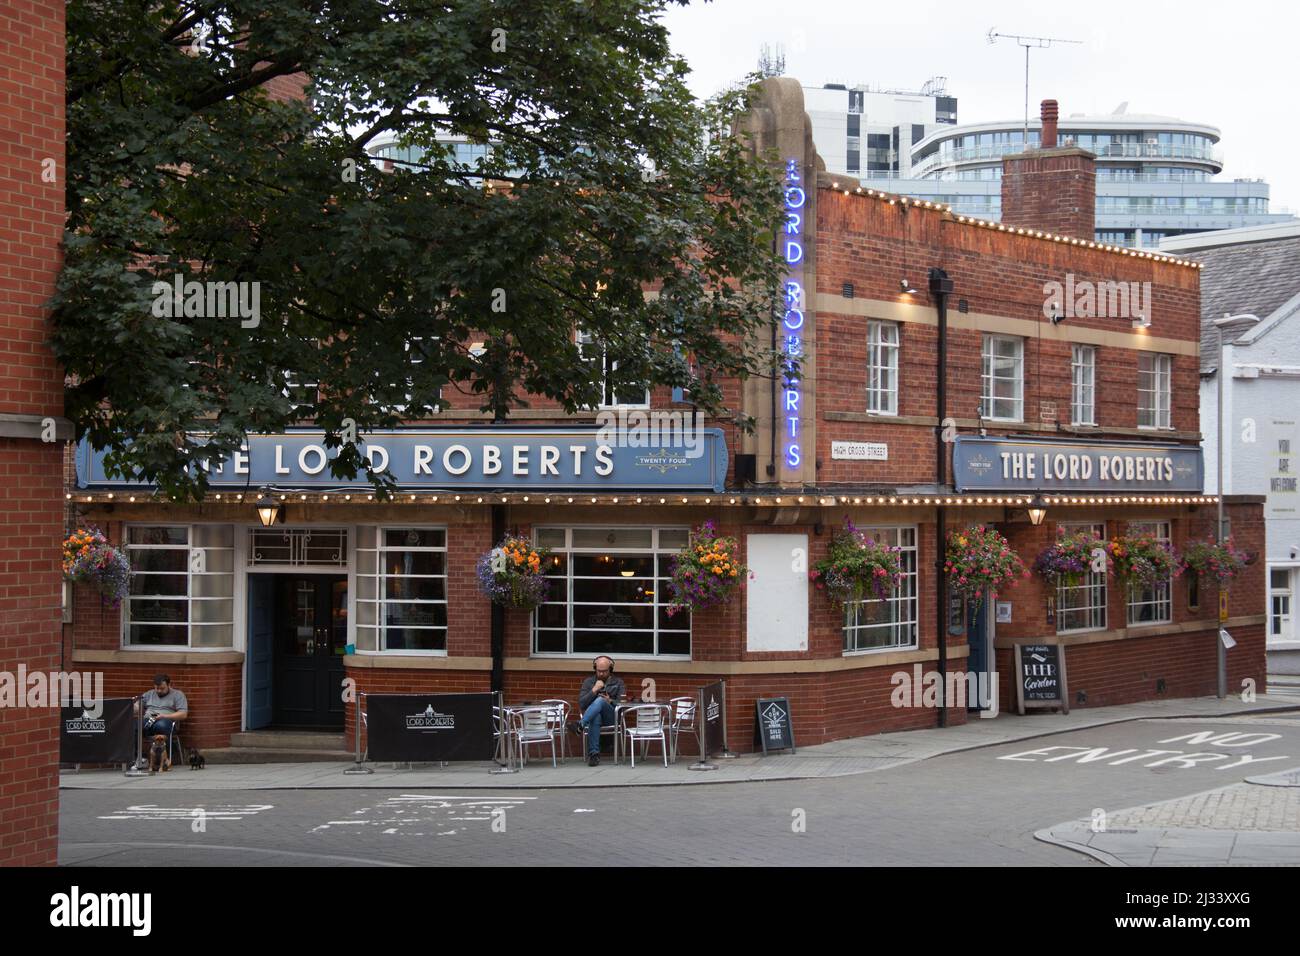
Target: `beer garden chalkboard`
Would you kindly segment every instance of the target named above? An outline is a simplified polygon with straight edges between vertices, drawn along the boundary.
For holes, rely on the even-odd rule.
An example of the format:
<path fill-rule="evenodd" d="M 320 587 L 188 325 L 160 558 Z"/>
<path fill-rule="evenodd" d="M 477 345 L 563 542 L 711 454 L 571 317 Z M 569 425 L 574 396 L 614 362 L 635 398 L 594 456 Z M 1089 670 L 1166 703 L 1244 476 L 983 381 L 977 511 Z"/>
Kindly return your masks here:
<path fill-rule="evenodd" d="M 1062 713 L 1068 713 L 1068 688 L 1063 647 L 1058 644 L 1015 644 L 1014 649 L 1014 659 L 1017 690 L 1016 694 L 1018 713 L 1024 714 L 1026 709 L 1041 708 L 1059 708 Z"/>

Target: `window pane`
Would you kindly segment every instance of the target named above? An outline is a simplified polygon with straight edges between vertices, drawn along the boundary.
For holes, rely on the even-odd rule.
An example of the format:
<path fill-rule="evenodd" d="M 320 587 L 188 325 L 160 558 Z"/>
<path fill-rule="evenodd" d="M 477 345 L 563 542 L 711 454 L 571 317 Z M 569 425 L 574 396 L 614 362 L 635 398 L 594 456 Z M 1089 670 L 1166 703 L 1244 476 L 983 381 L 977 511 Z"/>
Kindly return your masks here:
<path fill-rule="evenodd" d="M 572 533 L 572 543 L 574 548 L 593 549 L 622 549 L 637 548 L 649 550 L 652 546 L 652 529 L 573 528 Z"/>
<path fill-rule="evenodd" d="M 188 527 L 131 527 L 128 531 L 128 543 L 142 545 L 186 545 L 188 541 Z"/>
<path fill-rule="evenodd" d="M 418 548 L 423 547 L 445 548 L 446 542 L 446 531 L 441 529 L 386 529 L 384 533 L 384 545 L 389 548 L 396 547 Z"/>

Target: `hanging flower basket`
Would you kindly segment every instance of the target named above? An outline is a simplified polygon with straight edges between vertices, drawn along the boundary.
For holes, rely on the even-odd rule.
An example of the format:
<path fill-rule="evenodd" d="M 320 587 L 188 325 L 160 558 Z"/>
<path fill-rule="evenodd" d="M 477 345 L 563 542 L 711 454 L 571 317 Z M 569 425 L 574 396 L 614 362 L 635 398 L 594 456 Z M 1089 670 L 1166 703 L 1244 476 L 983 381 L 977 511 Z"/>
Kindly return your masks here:
<path fill-rule="evenodd" d="M 1200 578 L 1213 578 L 1220 586 L 1224 586 L 1243 571 L 1249 561 L 1246 552 L 1235 549 L 1230 538 L 1221 545 L 1212 539 L 1188 542 L 1184 547 L 1181 557 L 1182 568 L 1194 573 Z"/>
<path fill-rule="evenodd" d="M 1182 566 L 1173 548 L 1149 535 L 1126 535 L 1110 541 L 1107 546 L 1112 565 L 1117 575 L 1129 583 L 1144 588 L 1152 587 L 1181 573 Z"/>
<path fill-rule="evenodd" d="M 64 540 L 62 565 L 65 579 L 93 586 L 112 607 L 116 608 L 129 592 L 130 580 L 130 561 L 123 549 L 112 546 L 98 528 L 91 526 L 75 530 Z"/>
<path fill-rule="evenodd" d="M 535 547 L 523 536 L 506 536 L 496 547 L 479 557 L 476 572 L 480 590 L 495 604 L 517 609 L 533 610 L 546 599 L 549 589 L 549 582 L 545 576 L 544 563 L 550 552 L 546 549 Z"/>
<path fill-rule="evenodd" d="M 944 570 L 948 577 L 948 587 L 969 602 L 974 610 L 978 611 L 986 594 L 993 595 L 1010 586 L 1019 577 L 1028 577 L 1030 573 L 1018 555 L 1011 548 L 1006 538 L 994 529 L 981 526 L 972 526 L 962 530 L 954 531 L 948 534 Z"/>
<path fill-rule="evenodd" d="M 750 570 L 739 561 L 739 545 L 735 538 L 718 535 L 713 521 L 707 521 L 692 532 L 688 546 L 671 559 L 671 577 L 669 583 L 669 603 L 665 611 L 670 617 L 683 610 L 701 610 L 728 603 Z"/>
<path fill-rule="evenodd" d="M 1090 570 L 1093 549 L 1104 546 L 1103 540 L 1093 531 L 1086 530 L 1070 534 L 1059 534 L 1054 543 L 1039 554 L 1032 569 L 1054 585 L 1076 586 Z"/>
<path fill-rule="evenodd" d="M 824 590 L 830 599 L 841 604 L 862 601 L 870 593 L 880 600 L 887 600 L 902 581 L 901 548 L 880 543 L 855 528 L 850 519 L 846 518 L 844 528 L 833 534 L 828 550 L 827 557 L 815 564 L 808 576 L 819 590 Z"/>

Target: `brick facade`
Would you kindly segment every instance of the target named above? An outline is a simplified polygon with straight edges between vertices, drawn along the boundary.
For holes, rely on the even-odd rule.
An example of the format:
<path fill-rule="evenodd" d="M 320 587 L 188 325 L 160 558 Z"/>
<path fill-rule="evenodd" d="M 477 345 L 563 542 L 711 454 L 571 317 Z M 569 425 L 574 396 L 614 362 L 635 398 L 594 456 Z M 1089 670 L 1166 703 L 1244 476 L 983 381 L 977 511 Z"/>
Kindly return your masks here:
<path fill-rule="evenodd" d="M 50 673 L 60 669 L 59 624 L 61 614 L 62 448 L 57 442 L 43 441 L 50 419 L 62 419 L 62 375 L 46 343 L 48 314 L 46 308 L 60 264 L 66 170 L 64 152 L 64 4 L 58 0 L 12 0 L 0 9 L 0 115 L 0 299 L 0 517 L 0 670 Z M 54 865 L 57 860 L 58 806 L 58 710 L 5 707 L 0 708 L 0 865 Z M 58 438 L 66 438 L 66 423 L 59 422 Z"/>
<path fill-rule="evenodd" d="M 344 668 L 361 692 L 486 691 L 492 686 L 491 610 L 474 581 L 474 560 L 492 545 L 492 505 L 504 508 L 505 527 L 526 535 L 539 525 L 686 527 L 711 519 L 744 545 L 749 534 L 806 534 L 808 567 L 825 555 L 832 534 L 848 516 L 859 527 L 912 525 L 917 531 L 916 637 L 912 646 L 845 653 L 842 610 L 809 585 L 806 651 L 752 650 L 745 592 L 729 605 L 693 615 L 690 660 L 622 658 L 617 669 L 634 695 L 650 688 L 661 701 L 723 678 L 727 685 L 731 749 L 752 750 L 756 697 L 790 696 L 797 743 L 812 744 L 855 735 L 936 725 L 940 714 L 931 707 L 895 707 L 890 699 L 896 674 L 936 670 L 942 641 L 950 672 L 966 668 L 967 635 L 939 619 L 940 514 L 950 530 L 978 522 L 998 527 L 1028 564 L 1050 540 L 1057 522 L 1103 522 L 1108 536 L 1122 534 L 1130 520 L 1168 520 L 1176 546 L 1213 528 L 1213 503 L 1201 496 L 1054 495 L 1045 524 L 1034 528 L 1012 497 L 956 495 L 945 433 L 1030 436 L 1046 440 L 1198 444 L 1199 273 L 1192 265 L 1154 254 L 1119 253 L 1098 247 L 1036 199 L 1023 225 L 980 223 L 936 206 L 884 195 L 820 171 L 816 154 L 805 154 L 802 180 L 813 193 L 804 227 L 807 336 L 800 414 L 804 459 L 796 474 L 769 456 L 783 422 L 769 383 L 727 383 L 728 391 L 759 424 L 756 436 L 725 427 L 731 463 L 726 490 L 717 496 L 661 494 L 652 481 L 615 499 L 609 491 L 562 494 L 551 504 L 497 492 L 457 502 L 447 488 L 427 489 L 403 504 L 325 502 L 321 494 L 288 503 L 294 525 L 444 524 L 448 530 L 448 656 L 350 654 Z M 1110 579 L 1106 628 L 1057 636 L 1044 582 L 1031 576 L 996 597 L 1012 605 L 1012 621 L 997 626 L 991 656 L 1008 677 L 1012 642 L 1058 640 L 1065 645 L 1073 707 L 1213 692 L 1217 604 L 1211 587 L 1190 610 L 1183 582 L 1175 582 L 1170 622 L 1129 627 L 1123 589 Z M 120 648 L 121 624 L 79 596 L 71 652 L 100 658 L 123 688 L 165 663 L 184 691 L 188 680 L 203 691 L 191 717 L 193 740 L 220 747 L 242 720 L 225 697 L 239 699 L 244 624 L 236 622 L 236 646 L 204 663 L 204 651 Z M 502 690 L 509 702 L 557 697 L 573 701 L 591 665 L 587 655 L 558 658 L 534 654 L 529 614 L 505 612 Z M 1140 329 L 1124 316 L 1075 317 L 1053 324 L 1044 312 L 1046 287 L 1070 275 L 1078 281 L 1151 284 L 1150 326 Z M 103 493 L 78 495 L 78 511 L 120 536 L 121 521 L 248 523 L 252 504 L 210 501 L 194 507 L 108 499 Z M 982 336 L 989 331 L 1023 340 L 1023 421 L 980 421 Z M 1232 690 L 1249 678 L 1263 688 L 1263 564 L 1256 560 L 1232 587 L 1230 621 L 1239 646 L 1229 654 Z M 876 320 L 899 324 L 899 409 L 893 417 L 866 412 L 867 323 Z M 1171 356 L 1170 429 L 1138 429 L 1139 357 L 1145 352 Z M 788 155 L 811 141 L 795 81 L 772 80 L 777 114 L 764 133 Z M 1071 349 L 1081 343 L 1097 347 L 1096 426 L 1071 426 Z M 954 286 L 948 301 L 946 407 L 939 416 L 937 303 L 925 282 L 930 269 L 943 269 Z M 1259 501 L 1241 498 L 1228 504 L 1238 545 L 1257 554 L 1264 546 Z M 1060 184 L 1068 207 L 1078 151 L 1039 152 L 1033 174 Z M 839 460 L 831 450 L 833 440 L 886 444 L 885 461 Z M 736 455 L 755 454 L 758 483 L 741 487 L 734 480 Z M 449 424 L 479 415 L 467 398 L 437 420 Z M 519 420 L 561 419 L 556 409 L 540 401 Z M 967 710 L 953 705 L 947 723 L 964 723 Z M 669 394 L 655 390 L 652 407 L 669 408 Z M 1009 707 L 1010 680 L 1002 681 L 1002 707 Z M 899 292 L 905 277 L 918 291 Z"/>

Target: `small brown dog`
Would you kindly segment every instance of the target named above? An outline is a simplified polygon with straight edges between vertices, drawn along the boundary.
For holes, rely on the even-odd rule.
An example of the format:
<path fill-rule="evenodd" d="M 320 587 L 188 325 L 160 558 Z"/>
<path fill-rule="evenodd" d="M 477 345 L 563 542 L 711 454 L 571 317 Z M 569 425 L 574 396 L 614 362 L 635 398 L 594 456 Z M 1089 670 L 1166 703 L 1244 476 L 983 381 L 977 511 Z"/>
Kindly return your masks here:
<path fill-rule="evenodd" d="M 165 772 L 171 769 L 171 758 L 166 735 L 158 734 L 153 737 L 149 755 L 149 767 L 151 773 Z"/>

